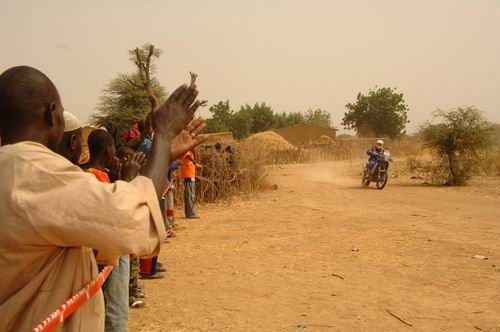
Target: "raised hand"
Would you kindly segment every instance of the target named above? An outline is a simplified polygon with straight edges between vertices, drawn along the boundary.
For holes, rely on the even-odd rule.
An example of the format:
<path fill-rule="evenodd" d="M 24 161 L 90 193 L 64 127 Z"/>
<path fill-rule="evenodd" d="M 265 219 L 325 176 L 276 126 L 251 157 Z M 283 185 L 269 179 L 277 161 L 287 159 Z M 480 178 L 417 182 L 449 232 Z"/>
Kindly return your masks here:
<path fill-rule="evenodd" d="M 203 143 L 203 141 L 206 139 L 197 135 L 204 130 L 206 126 L 204 119 L 200 117 L 191 123 L 174 138 L 171 145 L 170 154 L 170 161 L 172 162 L 176 160 L 182 156 L 188 151 Z"/>
<path fill-rule="evenodd" d="M 196 100 L 198 93 L 195 83 L 196 76 L 191 75 L 191 86 L 183 85 L 176 89 L 162 106 L 151 111 L 151 120 L 154 133 L 153 145 L 151 151 L 148 156 L 148 162 L 144 168 L 142 174 L 152 180 L 154 186 L 159 199 L 161 198 L 164 189 L 166 185 L 166 179 L 165 175 L 168 171 L 170 163 L 192 148 L 203 142 L 203 139 L 196 136 L 205 126 L 203 118 L 193 122 L 193 125 L 187 126 L 193 121 L 195 111 L 205 103 Z M 154 100 L 152 100 L 152 108 L 156 105 Z"/>
<path fill-rule="evenodd" d="M 196 111 L 201 104 L 200 100 L 195 102 L 198 92 L 194 83 L 189 86 L 183 85 L 173 92 L 172 94 L 162 106 L 152 111 L 151 116 L 152 126 L 156 136 L 156 139 L 172 139 L 180 133 L 192 120 Z"/>
<path fill-rule="evenodd" d="M 139 152 L 131 155 L 130 159 L 126 159 L 121 168 L 121 179 L 128 182 L 134 179 L 139 173 L 146 163 L 146 158 L 145 153 Z"/>
<path fill-rule="evenodd" d="M 112 162 L 110 166 L 109 177 L 112 182 L 119 180 L 121 180 L 121 167 L 122 167 L 119 159 L 115 157 L 114 156 Z"/>

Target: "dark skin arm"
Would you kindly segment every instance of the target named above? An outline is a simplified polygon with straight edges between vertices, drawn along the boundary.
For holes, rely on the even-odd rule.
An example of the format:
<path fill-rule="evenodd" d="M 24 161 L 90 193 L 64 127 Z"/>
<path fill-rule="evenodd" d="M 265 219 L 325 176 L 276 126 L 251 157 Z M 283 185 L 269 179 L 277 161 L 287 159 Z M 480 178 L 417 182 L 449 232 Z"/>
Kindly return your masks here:
<path fill-rule="evenodd" d="M 192 122 L 189 126 L 176 135 L 171 144 L 170 151 L 170 161 L 172 162 L 176 160 L 186 153 L 186 152 L 199 145 L 204 141 L 204 138 L 193 136 L 192 133 L 196 135 L 202 131 L 206 126 L 202 118 L 198 118 Z M 145 87 L 148 93 L 148 97 L 150 101 L 152 113 L 159 109 L 160 109 L 160 103 L 153 90 L 149 78 L 146 79 Z M 196 88 L 195 80 L 196 82 L 197 75 L 193 73 L 190 73 L 191 77 L 191 82 L 189 88 L 197 89 Z M 146 119 L 146 128 L 149 128 L 154 131 L 154 128 L 152 122 L 151 113 Z M 206 106 L 207 100 L 197 101 L 197 107 Z"/>
<path fill-rule="evenodd" d="M 146 165 L 143 170 L 142 174 L 152 180 L 159 199 L 160 199 L 166 184 L 166 177 L 171 161 L 175 160 L 181 155 L 201 142 L 196 136 L 205 126 L 203 119 L 200 119 L 187 126 L 193 119 L 195 113 L 200 105 L 199 101 L 194 102 L 199 92 L 193 83 L 190 87 L 184 85 L 175 90 L 167 100 L 164 105 L 156 109 L 151 112 L 151 121 L 155 136 L 149 156 Z M 170 154 L 164 152 L 170 150 Z"/>
<path fill-rule="evenodd" d="M 201 165 L 196 163 L 195 159 L 191 156 L 187 156 L 186 158 L 190 160 L 195 166 L 197 168 L 202 168 L 202 166 Z"/>

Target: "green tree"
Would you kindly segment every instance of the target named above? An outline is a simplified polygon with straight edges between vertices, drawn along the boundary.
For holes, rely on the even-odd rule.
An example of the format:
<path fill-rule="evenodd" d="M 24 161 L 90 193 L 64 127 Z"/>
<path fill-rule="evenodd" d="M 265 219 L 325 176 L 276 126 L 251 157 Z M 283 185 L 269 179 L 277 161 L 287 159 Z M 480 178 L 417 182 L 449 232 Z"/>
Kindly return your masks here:
<path fill-rule="evenodd" d="M 500 124 L 498 123 L 494 123 L 492 129 L 493 127 L 493 132 L 494 140 L 495 138 L 497 144 L 500 144 Z"/>
<path fill-rule="evenodd" d="M 342 123 L 345 129 L 353 129 L 357 131 L 358 136 L 370 136 L 395 138 L 404 135 L 406 124 L 409 123 L 407 117 L 408 107 L 405 103 L 402 93 L 396 93 L 394 88 L 376 88 L 369 91 L 368 96 L 358 93 L 356 102 L 347 104 L 346 107 L 349 111 L 345 113 Z"/>
<path fill-rule="evenodd" d="M 274 113 L 271 107 L 262 102 L 261 104 L 255 103 L 256 104 L 252 107 L 247 104 L 241 107 L 238 113 L 242 113 L 247 115 L 250 120 L 250 133 L 256 133 L 268 130 L 272 128 L 274 124 Z"/>
<path fill-rule="evenodd" d="M 280 113 L 274 114 L 274 120 L 273 120 L 275 128 L 283 128 L 287 126 L 287 122 L 288 118 L 287 119 L 288 114 L 284 112 Z"/>
<path fill-rule="evenodd" d="M 154 76 L 156 67 L 155 62 L 161 55 L 162 51 L 150 44 L 146 44 L 141 47 L 128 51 L 131 61 L 136 65 L 137 69 L 135 73 L 120 74 L 115 78 L 110 81 L 102 91 L 97 107 L 97 113 L 91 117 L 91 122 L 95 125 L 100 126 L 112 121 L 121 131 L 129 128 L 135 123 L 142 119 L 144 119 L 155 103 L 161 102 L 166 98 L 167 94 L 165 89 Z"/>
<path fill-rule="evenodd" d="M 443 120 L 439 123 L 427 123 L 420 127 L 420 134 L 427 146 L 433 149 L 441 167 L 445 168 L 447 175 L 447 183 L 451 185 L 462 185 L 466 184 L 481 163 L 482 154 L 493 145 L 494 141 L 492 124 L 485 119 L 480 111 L 474 107 L 458 107 L 449 111 L 438 110 L 434 113 L 434 117 Z"/>
<path fill-rule="evenodd" d="M 312 110 L 306 112 L 274 113 L 273 108 L 264 102 L 255 104 L 251 106 L 247 104 L 241 106 L 239 111 L 235 112 L 231 109 L 228 100 L 217 103 L 209 108 L 212 117 L 206 120 L 207 126 L 207 132 L 231 131 L 237 139 L 244 139 L 252 134 L 278 128 L 282 128 L 301 123 L 310 123 L 325 127 L 330 127 L 331 123 L 331 115 L 327 112 L 320 109 Z"/>
<path fill-rule="evenodd" d="M 264 103 L 259 104 L 257 103 L 252 107 L 247 104 L 243 106 L 241 106 L 239 111 L 235 112 L 230 108 L 229 101 L 225 100 L 211 106 L 209 110 L 212 115 L 209 119 L 206 120 L 207 126 L 207 132 L 231 131 L 237 139 L 241 139 L 245 138 L 254 133 L 262 131 L 268 130 L 274 125 L 274 114 L 272 108 Z"/>
<path fill-rule="evenodd" d="M 138 73 L 132 74 L 119 74 L 116 78 L 112 79 L 102 91 L 97 108 L 97 113 L 93 115 L 91 120 L 94 125 L 101 126 L 109 122 L 113 122 L 120 130 L 126 130 L 139 121 L 145 118 L 147 114 L 151 109 L 150 101 L 147 94 L 143 88 L 130 84 L 133 82 L 139 85 L 141 82 Z M 152 85 L 156 95 L 161 100 L 165 99 L 166 95 L 165 88 L 161 86 L 155 77 L 152 81 Z"/>
<path fill-rule="evenodd" d="M 327 128 L 331 127 L 331 115 L 329 112 L 322 110 L 318 108 L 318 109 L 314 110 L 310 109 L 305 113 L 305 123 L 313 124 L 319 126 Z"/>
<path fill-rule="evenodd" d="M 302 123 L 306 122 L 304 114 L 300 112 L 292 112 L 287 114 L 287 123 L 285 127 Z"/>
<path fill-rule="evenodd" d="M 231 122 L 230 129 L 233 133 L 235 138 L 239 139 L 243 139 L 249 136 L 253 133 L 252 128 L 253 120 L 250 113 L 240 111 L 235 113 L 234 114 Z"/>
<path fill-rule="evenodd" d="M 209 110 L 212 115 L 211 118 L 207 119 L 206 122 L 207 127 L 205 132 L 211 133 L 225 131 L 229 131 L 232 125 L 233 121 L 234 111 L 232 111 L 229 104 L 229 100 L 225 100 L 227 101 L 222 101 L 210 107 Z"/>
<path fill-rule="evenodd" d="M 283 112 L 282 113 L 278 113 L 274 115 L 274 127 L 277 128 L 283 128 L 305 122 L 304 116 L 302 113 L 298 112 L 293 112 L 289 113 Z"/>

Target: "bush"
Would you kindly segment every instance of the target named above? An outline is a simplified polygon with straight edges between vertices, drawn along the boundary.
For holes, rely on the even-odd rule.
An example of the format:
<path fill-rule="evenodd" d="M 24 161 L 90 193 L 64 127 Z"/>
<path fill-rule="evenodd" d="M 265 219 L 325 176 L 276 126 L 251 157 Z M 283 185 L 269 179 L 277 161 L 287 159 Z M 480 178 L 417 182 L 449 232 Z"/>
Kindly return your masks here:
<path fill-rule="evenodd" d="M 500 175 L 500 149 L 498 152 L 497 150 L 495 161 L 494 160 L 495 164 L 496 175 Z"/>
<path fill-rule="evenodd" d="M 471 178 L 474 173 L 481 172 L 481 167 L 485 153 L 489 148 L 493 146 L 492 125 L 485 119 L 480 111 L 473 107 L 469 107 L 463 108 L 459 107 L 449 111 L 437 110 L 433 117 L 442 119 L 442 122 L 436 124 L 430 123 L 425 124 L 421 127 L 420 134 L 426 145 L 433 151 L 435 159 L 434 165 L 441 168 L 446 177 L 445 183 L 451 185 L 465 185 Z"/>
<path fill-rule="evenodd" d="M 482 162 L 481 166 L 480 167 L 480 172 L 481 174 L 492 175 L 500 175 L 500 146 L 497 146 L 495 150 L 492 152 L 484 153 L 481 158 Z"/>
<path fill-rule="evenodd" d="M 412 174 L 418 178 L 424 180 L 424 183 L 443 183 L 447 181 L 448 175 L 446 166 L 442 164 L 443 160 L 426 160 L 419 158 L 415 156 L 409 156 L 406 160 L 406 166 L 405 171 L 410 174 Z"/>

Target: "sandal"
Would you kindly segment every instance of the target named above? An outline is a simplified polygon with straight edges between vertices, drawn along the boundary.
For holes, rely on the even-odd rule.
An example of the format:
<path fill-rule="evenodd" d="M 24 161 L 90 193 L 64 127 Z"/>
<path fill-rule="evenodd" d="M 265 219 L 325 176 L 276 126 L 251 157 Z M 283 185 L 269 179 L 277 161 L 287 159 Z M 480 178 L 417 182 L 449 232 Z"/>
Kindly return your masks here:
<path fill-rule="evenodd" d="M 140 300 L 136 300 L 130 304 L 130 308 L 138 309 L 146 307 L 145 306 L 145 302 Z"/>
<path fill-rule="evenodd" d="M 156 274 L 148 275 L 141 275 L 141 279 L 163 279 L 164 277 L 165 276 L 159 273 L 154 273 Z"/>

